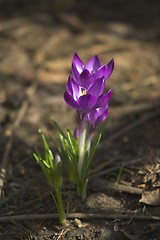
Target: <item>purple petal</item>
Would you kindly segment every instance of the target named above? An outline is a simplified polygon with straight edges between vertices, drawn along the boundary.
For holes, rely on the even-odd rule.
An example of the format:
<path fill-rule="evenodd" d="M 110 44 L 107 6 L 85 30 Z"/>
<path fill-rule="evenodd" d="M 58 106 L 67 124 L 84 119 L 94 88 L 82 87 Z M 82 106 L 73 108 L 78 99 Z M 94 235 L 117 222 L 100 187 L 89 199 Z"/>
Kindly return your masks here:
<path fill-rule="evenodd" d="M 95 83 L 88 89 L 88 93 L 95 96 L 99 97 L 101 94 L 102 96 L 103 90 L 104 92 L 105 82 L 103 78 L 99 79 L 97 79 Z"/>
<path fill-rule="evenodd" d="M 74 134 L 73 135 L 76 140 L 78 136 L 79 138 L 79 129 L 77 127 L 74 131 Z"/>
<path fill-rule="evenodd" d="M 97 118 L 98 118 L 99 114 L 97 110 L 95 109 L 94 108 L 91 112 L 86 115 L 86 120 L 88 121 L 89 125 L 90 125 L 94 126 Z"/>
<path fill-rule="evenodd" d="M 107 80 L 111 75 L 113 71 L 114 67 L 114 60 L 113 59 L 107 64 L 106 68 L 107 66 L 107 70 L 105 76 L 105 80 Z"/>
<path fill-rule="evenodd" d="M 75 63 L 72 63 L 72 74 L 76 82 L 79 83 L 80 74 L 77 69 Z"/>
<path fill-rule="evenodd" d="M 99 97 L 96 104 L 96 108 L 98 108 L 105 105 L 106 103 L 107 105 L 112 95 L 113 91 L 111 88 L 106 94 Z"/>
<path fill-rule="evenodd" d="M 101 65 L 99 59 L 97 55 L 94 56 L 90 59 L 86 65 L 85 69 L 86 67 L 87 71 L 88 69 L 90 73 L 96 72 Z"/>
<path fill-rule="evenodd" d="M 89 94 L 88 94 L 81 96 L 79 99 L 78 103 L 81 109 L 81 111 L 86 113 L 92 109 L 95 105 L 97 101 L 97 97 Z"/>
<path fill-rule="evenodd" d="M 99 116 L 96 120 L 95 122 L 95 126 L 96 126 L 101 122 L 102 122 L 107 118 L 108 114 L 108 108 L 100 115 Z"/>
<path fill-rule="evenodd" d="M 90 126 L 92 130 L 94 130 L 98 124 L 106 119 L 108 115 L 108 103 L 107 105 L 102 107 L 98 109 L 94 109 L 86 115 L 86 119 Z"/>
<path fill-rule="evenodd" d="M 104 77 L 105 79 L 108 70 L 106 66 L 105 65 L 101 66 L 98 70 L 98 71 L 93 74 L 93 78 L 96 79 Z"/>
<path fill-rule="evenodd" d="M 96 109 L 98 112 L 99 116 L 105 111 L 106 111 L 107 108 L 108 110 L 108 103 L 106 103 L 106 104 L 101 107 L 100 107 Z"/>
<path fill-rule="evenodd" d="M 87 89 L 89 88 L 89 87 L 93 82 L 93 78 L 89 71 L 86 69 L 80 74 L 80 80 L 81 86 L 82 86 Z"/>
<path fill-rule="evenodd" d="M 79 110 L 79 105 L 67 91 L 64 93 L 64 99 L 68 106 L 77 110 L 78 108 Z"/>
<path fill-rule="evenodd" d="M 66 85 L 67 90 L 73 98 L 75 100 L 77 100 L 81 95 L 81 89 L 78 83 L 70 76 L 68 80 L 68 82 L 67 87 Z"/>
<path fill-rule="evenodd" d="M 73 92 L 72 83 L 71 83 L 73 79 L 71 76 L 69 76 L 67 85 L 66 86 L 67 91 L 72 95 L 73 95 Z"/>
<path fill-rule="evenodd" d="M 84 69 L 84 65 L 82 61 L 79 57 L 77 53 L 75 53 L 73 57 L 72 64 L 75 65 L 76 68 L 79 73 L 81 73 L 83 70 Z"/>

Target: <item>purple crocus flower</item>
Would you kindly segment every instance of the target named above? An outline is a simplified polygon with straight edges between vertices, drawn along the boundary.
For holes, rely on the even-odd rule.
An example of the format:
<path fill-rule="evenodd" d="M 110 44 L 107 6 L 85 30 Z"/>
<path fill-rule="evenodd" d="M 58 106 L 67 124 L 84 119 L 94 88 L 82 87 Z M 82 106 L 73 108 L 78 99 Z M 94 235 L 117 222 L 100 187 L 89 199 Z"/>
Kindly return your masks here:
<path fill-rule="evenodd" d="M 106 104 L 108 104 L 108 99 L 107 95 L 103 95 L 106 80 L 109 78 L 113 70 L 114 64 L 113 60 L 110 61 L 108 65 L 101 65 L 98 56 L 96 55 L 89 60 L 85 67 L 83 63 L 75 52 L 72 63 L 72 71 L 73 77 L 69 76 L 68 82 L 66 86 L 66 91 L 64 94 L 64 98 L 69 107 L 74 108 L 79 114 L 82 121 L 91 111 L 94 116 L 95 114 L 95 126 L 99 120 L 98 121 L 97 110 L 99 113 L 100 116 L 103 111 Z M 88 122 L 90 117 L 88 116 Z"/>
<path fill-rule="evenodd" d="M 77 53 L 75 53 L 73 57 L 72 64 L 72 73 L 73 77 L 77 83 L 83 87 L 87 88 L 94 83 L 97 79 L 101 79 L 102 78 L 106 81 L 111 75 L 113 71 L 114 66 L 114 62 L 113 59 L 106 65 L 102 65 L 97 55 L 94 56 L 87 62 L 86 67 L 80 58 L 79 57 Z"/>
<path fill-rule="evenodd" d="M 110 98 L 112 94 L 112 90 L 110 90 L 106 93 L 104 92 L 105 88 L 105 84 L 108 79 L 113 71 L 114 65 L 114 61 L 112 60 L 106 65 L 102 65 L 97 55 L 93 56 L 85 65 L 76 53 L 75 53 L 73 57 L 72 64 L 72 76 L 69 76 L 68 81 L 64 95 L 64 99 L 68 106 L 76 110 L 80 118 L 80 122 L 78 128 L 74 131 L 73 138 L 70 136 L 62 141 L 66 141 L 72 144 L 74 146 L 70 147 L 70 144 L 64 144 L 66 149 L 66 158 L 69 164 L 69 172 L 72 179 L 77 185 L 78 193 L 81 197 L 83 201 L 86 197 L 86 190 L 88 175 L 89 167 L 95 150 L 100 140 L 101 135 L 100 133 L 98 137 L 92 145 L 92 140 L 94 136 L 94 130 L 98 124 L 106 119 L 108 115 L 108 106 Z M 73 151 L 74 156 L 73 158 L 69 157 L 67 153 L 69 148 L 71 155 Z M 75 158 L 77 162 L 75 167 Z"/>

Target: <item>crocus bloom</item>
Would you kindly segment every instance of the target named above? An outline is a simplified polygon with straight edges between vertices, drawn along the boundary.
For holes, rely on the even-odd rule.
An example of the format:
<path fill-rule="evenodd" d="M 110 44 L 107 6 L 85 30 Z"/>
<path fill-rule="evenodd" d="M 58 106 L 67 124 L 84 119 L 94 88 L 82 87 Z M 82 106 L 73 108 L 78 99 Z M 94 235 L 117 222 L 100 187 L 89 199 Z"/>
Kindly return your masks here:
<path fill-rule="evenodd" d="M 102 65 L 97 55 L 94 56 L 87 62 L 86 67 L 84 64 L 77 54 L 76 52 L 73 57 L 72 64 L 72 73 L 73 77 L 78 84 L 85 88 L 89 88 L 93 83 L 99 79 L 103 78 L 105 81 L 109 78 L 113 71 L 114 66 L 114 62 L 113 59 L 106 65 Z"/>
<path fill-rule="evenodd" d="M 79 114 L 82 121 L 91 111 L 91 114 L 87 116 L 88 122 L 91 115 L 94 115 L 95 126 L 99 120 L 103 118 L 98 118 L 107 109 L 108 103 L 108 95 L 103 95 L 106 80 L 109 78 L 113 70 L 114 64 L 113 60 L 110 61 L 108 65 L 101 65 L 98 56 L 96 55 L 89 60 L 85 67 L 83 63 L 75 52 L 72 63 L 72 75 L 74 76 L 69 76 L 68 82 L 66 86 L 66 91 L 64 95 L 64 98 L 69 107 L 76 109 Z M 97 110 L 99 113 L 98 115 Z"/>
<path fill-rule="evenodd" d="M 100 133 L 92 145 L 92 141 L 94 134 L 94 130 L 100 122 L 104 121 L 108 114 L 108 105 L 110 98 L 112 94 L 112 89 L 105 93 L 105 83 L 112 73 L 114 66 L 114 61 L 112 60 L 106 65 L 101 64 L 97 55 L 93 56 L 85 66 L 82 61 L 76 53 L 75 53 L 73 57 L 72 64 L 72 76 L 69 76 L 68 81 L 64 95 L 64 99 L 68 106 L 76 110 L 80 118 L 80 122 L 78 128 L 74 132 L 73 137 L 69 136 L 63 141 L 66 153 L 66 158 L 68 162 L 69 170 L 69 174 L 71 178 L 77 185 L 78 193 L 81 197 L 83 201 L 86 197 L 86 189 L 89 169 L 92 159 L 93 155 L 102 135 Z M 69 155 L 73 154 L 73 157 L 68 156 L 68 152 L 69 151 Z"/>

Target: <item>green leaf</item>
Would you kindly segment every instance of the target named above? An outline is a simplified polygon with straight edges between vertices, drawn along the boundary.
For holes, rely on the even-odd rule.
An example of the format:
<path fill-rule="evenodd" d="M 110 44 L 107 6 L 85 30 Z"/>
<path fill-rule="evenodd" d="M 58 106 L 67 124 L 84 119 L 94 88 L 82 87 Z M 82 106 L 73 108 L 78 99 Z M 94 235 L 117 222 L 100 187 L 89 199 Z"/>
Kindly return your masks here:
<path fill-rule="evenodd" d="M 35 153 L 33 153 L 33 155 L 37 162 L 38 164 L 40 162 L 40 158 L 39 155 L 38 155 Z"/>
<path fill-rule="evenodd" d="M 71 131 L 68 129 L 67 132 L 68 140 L 72 149 L 72 150 L 74 154 L 78 154 L 79 150 L 78 147 L 78 143 L 76 139 L 74 137 Z"/>
<path fill-rule="evenodd" d="M 88 174 L 91 163 L 96 151 L 96 149 L 98 145 L 101 138 L 101 134 L 99 134 L 93 143 L 91 147 L 91 148 L 90 152 L 86 151 L 84 158 L 83 164 L 81 172 L 81 179 L 84 184 L 88 177 Z"/>
<path fill-rule="evenodd" d="M 96 150 L 97 147 L 99 143 L 102 136 L 102 134 L 99 134 L 95 139 L 95 140 L 92 145 L 91 148 L 89 156 L 90 160 L 91 161 L 95 154 Z"/>
<path fill-rule="evenodd" d="M 57 130 L 58 134 L 62 135 L 65 139 L 66 137 L 66 136 L 64 132 L 54 120 L 53 121 L 53 125 L 56 130 Z"/>
<path fill-rule="evenodd" d="M 89 155 L 88 150 L 85 154 L 83 163 L 81 171 L 81 181 L 84 182 L 85 182 L 88 177 L 89 163 Z"/>

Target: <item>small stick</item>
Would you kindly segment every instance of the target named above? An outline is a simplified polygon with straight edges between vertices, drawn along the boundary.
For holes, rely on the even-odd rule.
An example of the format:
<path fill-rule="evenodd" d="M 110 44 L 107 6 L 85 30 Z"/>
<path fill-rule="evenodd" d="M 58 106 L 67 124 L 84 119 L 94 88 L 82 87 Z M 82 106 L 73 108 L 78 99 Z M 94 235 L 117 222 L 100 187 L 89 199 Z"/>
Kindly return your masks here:
<path fill-rule="evenodd" d="M 160 221 L 160 217 L 156 216 L 148 215 L 137 215 L 119 214 L 107 214 L 87 213 L 69 213 L 66 215 L 67 219 L 76 219 L 74 218 L 83 219 L 130 219 L 130 218 L 138 220 L 143 220 L 156 221 Z M 50 214 L 28 214 L 18 215 L 6 216 L 0 217 L 0 222 L 21 221 L 27 220 L 46 219 L 53 219 L 58 220 L 58 214 L 52 214 L 48 213 Z"/>
<path fill-rule="evenodd" d="M 92 173 L 91 171 L 90 178 L 94 177 L 92 178 L 103 176 L 115 171 L 119 169 L 121 165 L 120 164 L 116 165 L 118 166 L 110 167 L 101 171 L 94 173 L 95 172 Z"/>
<path fill-rule="evenodd" d="M 115 191 L 128 193 L 132 194 L 141 195 L 143 191 L 142 189 L 130 186 L 114 183 L 100 179 L 95 178 L 93 179 L 92 177 L 92 181 L 89 182 L 89 185 L 93 191 L 100 191 L 111 190 Z"/>

